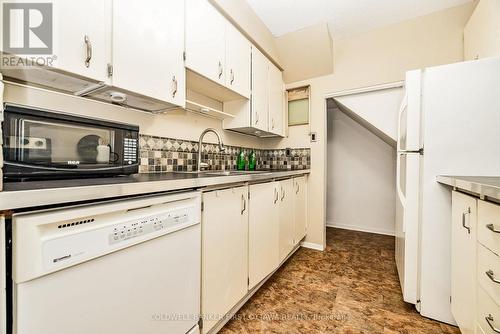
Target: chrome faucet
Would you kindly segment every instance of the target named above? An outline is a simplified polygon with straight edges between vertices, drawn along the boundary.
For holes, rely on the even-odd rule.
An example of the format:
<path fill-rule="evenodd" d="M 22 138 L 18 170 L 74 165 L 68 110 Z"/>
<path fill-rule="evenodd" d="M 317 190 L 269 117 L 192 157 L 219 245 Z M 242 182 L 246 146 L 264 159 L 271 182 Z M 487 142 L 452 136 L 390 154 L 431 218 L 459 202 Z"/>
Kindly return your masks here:
<path fill-rule="evenodd" d="M 198 164 L 197 171 L 200 172 L 202 167 L 209 167 L 208 163 L 202 163 L 201 161 L 202 149 L 203 139 L 206 134 L 210 132 L 214 133 L 217 137 L 219 145 L 219 148 L 221 152 L 225 151 L 225 148 L 221 139 L 221 137 L 218 132 L 214 129 L 213 128 L 209 128 L 205 130 L 204 130 L 200 136 L 198 146 L 198 158 L 197 162 Z"/>

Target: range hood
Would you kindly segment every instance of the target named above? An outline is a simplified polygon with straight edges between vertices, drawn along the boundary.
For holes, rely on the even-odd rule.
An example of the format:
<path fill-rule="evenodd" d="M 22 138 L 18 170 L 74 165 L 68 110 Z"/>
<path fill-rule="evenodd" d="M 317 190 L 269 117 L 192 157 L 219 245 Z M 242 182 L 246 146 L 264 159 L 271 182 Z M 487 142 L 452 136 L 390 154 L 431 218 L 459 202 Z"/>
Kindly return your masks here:
<path fill-rule="evenodd" d="M 51 67 L 47 66 L 33 66 L 28 69 L 22 68 L 1 68 L 4 80 L 31 86 L 42 88 L 59 92 L 101 101 L 147 112 L 156 113 L 166 112 L 180 107 L 170 103 L 108 85 L 102 82 Z"/>
<path fill-rule="evenodd" d="M 160 113 L 179 108 L 179 106 L 163 101 L 139 94 L 113 86 L 103 85 L 95 89 L 79 91 L 74 93 L 74 95 L 85 97 L 96 100 L 142 111 L 154 113 Z"/>

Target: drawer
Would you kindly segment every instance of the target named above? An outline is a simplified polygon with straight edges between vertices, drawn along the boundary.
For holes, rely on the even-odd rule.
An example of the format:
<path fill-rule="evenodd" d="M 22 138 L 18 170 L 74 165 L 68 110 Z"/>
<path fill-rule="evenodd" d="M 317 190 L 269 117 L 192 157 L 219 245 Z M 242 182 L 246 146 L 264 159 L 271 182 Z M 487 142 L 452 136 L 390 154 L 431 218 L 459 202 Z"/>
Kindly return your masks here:
<path fill-rule="evenodd" d="M 500 307 L 490 298 L 486 292 L 482 287 L 478 287 L 477 292 L 478 301 L 477 304 L 477 322 L 482 330 L 486 334 L 491 334 L 500 333 Z M 492 329 L 494 328 L 498 329 L 498 332 Z"/>
<path fill-rule="evenodd" d="M 489 295 L 496 303 L 500 305 L 500 257 L 499 257 L 481 244 L 478 244 L 477 249 L 477 277 L 479 284 Z"/>
<path fill-rule="evenodd" d="M 480 200 L 478 203 L 478 240 L 485 246 L 491 250 L 498 255 L 500 254 L 500 205 L 495 204 L 487 202 Z"/>

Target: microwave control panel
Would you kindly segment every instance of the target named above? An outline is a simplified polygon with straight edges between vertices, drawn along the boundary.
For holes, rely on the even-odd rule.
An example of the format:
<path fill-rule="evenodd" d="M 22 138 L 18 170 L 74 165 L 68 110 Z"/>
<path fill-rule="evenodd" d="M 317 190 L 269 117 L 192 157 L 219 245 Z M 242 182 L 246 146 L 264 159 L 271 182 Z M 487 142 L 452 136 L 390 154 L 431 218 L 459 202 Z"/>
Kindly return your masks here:
<path fill-rule="evenodd" d="M 124 154 L 123 158 L 124 162 L 130 165 L 138 162 L 137 155 L 138 144 L 138 140 L 133 138 L 124 138 Z"/>

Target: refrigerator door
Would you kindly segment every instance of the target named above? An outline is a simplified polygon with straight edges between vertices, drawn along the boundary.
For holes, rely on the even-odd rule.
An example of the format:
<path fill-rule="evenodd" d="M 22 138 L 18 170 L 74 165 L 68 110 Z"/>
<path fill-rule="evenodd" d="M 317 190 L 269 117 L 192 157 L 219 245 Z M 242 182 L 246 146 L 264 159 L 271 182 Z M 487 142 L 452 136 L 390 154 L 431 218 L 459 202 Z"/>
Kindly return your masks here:
<path fill-rule="evenodd" d="M 398 125 L 398 135 L 397 150 L 400 151 L 417 152 L 422 148 L 421 125 L 421 88 L 422 70 L 407 71 L 405 84 L 406 92 L 399 112 Z"/>
<path fill-rule="evenodd" d="M 409 303 L 416 304 L 418 293 L 418 270 L 419 248 L 419 219 L 420 177 L 422 157 L 419 153 L 407 153 L 399 152 L 397 156 L 397 179 L 396 183 L 397 191 L 396 216 L 396 263 L 397 267 L 404 300 Z"/>
<path fill-rule="evenodd" d="M 454 323 L 450 308 L 451 286 L 450 282 L 451 272 L 451 193 L 448 188 L 437 183 L 435 178 L 439 175 L 499 176 L 500 170 L 500 94 L 500 58 L 485 59 L 430 68 L 425 70 L 422 85 L 424 91 L 422 108 L 425 126 L 424 130 L 425 152 L 423 161 L 421 215 L 421 258 L 420 283 L 421 315 L 445 322 Z"/>

